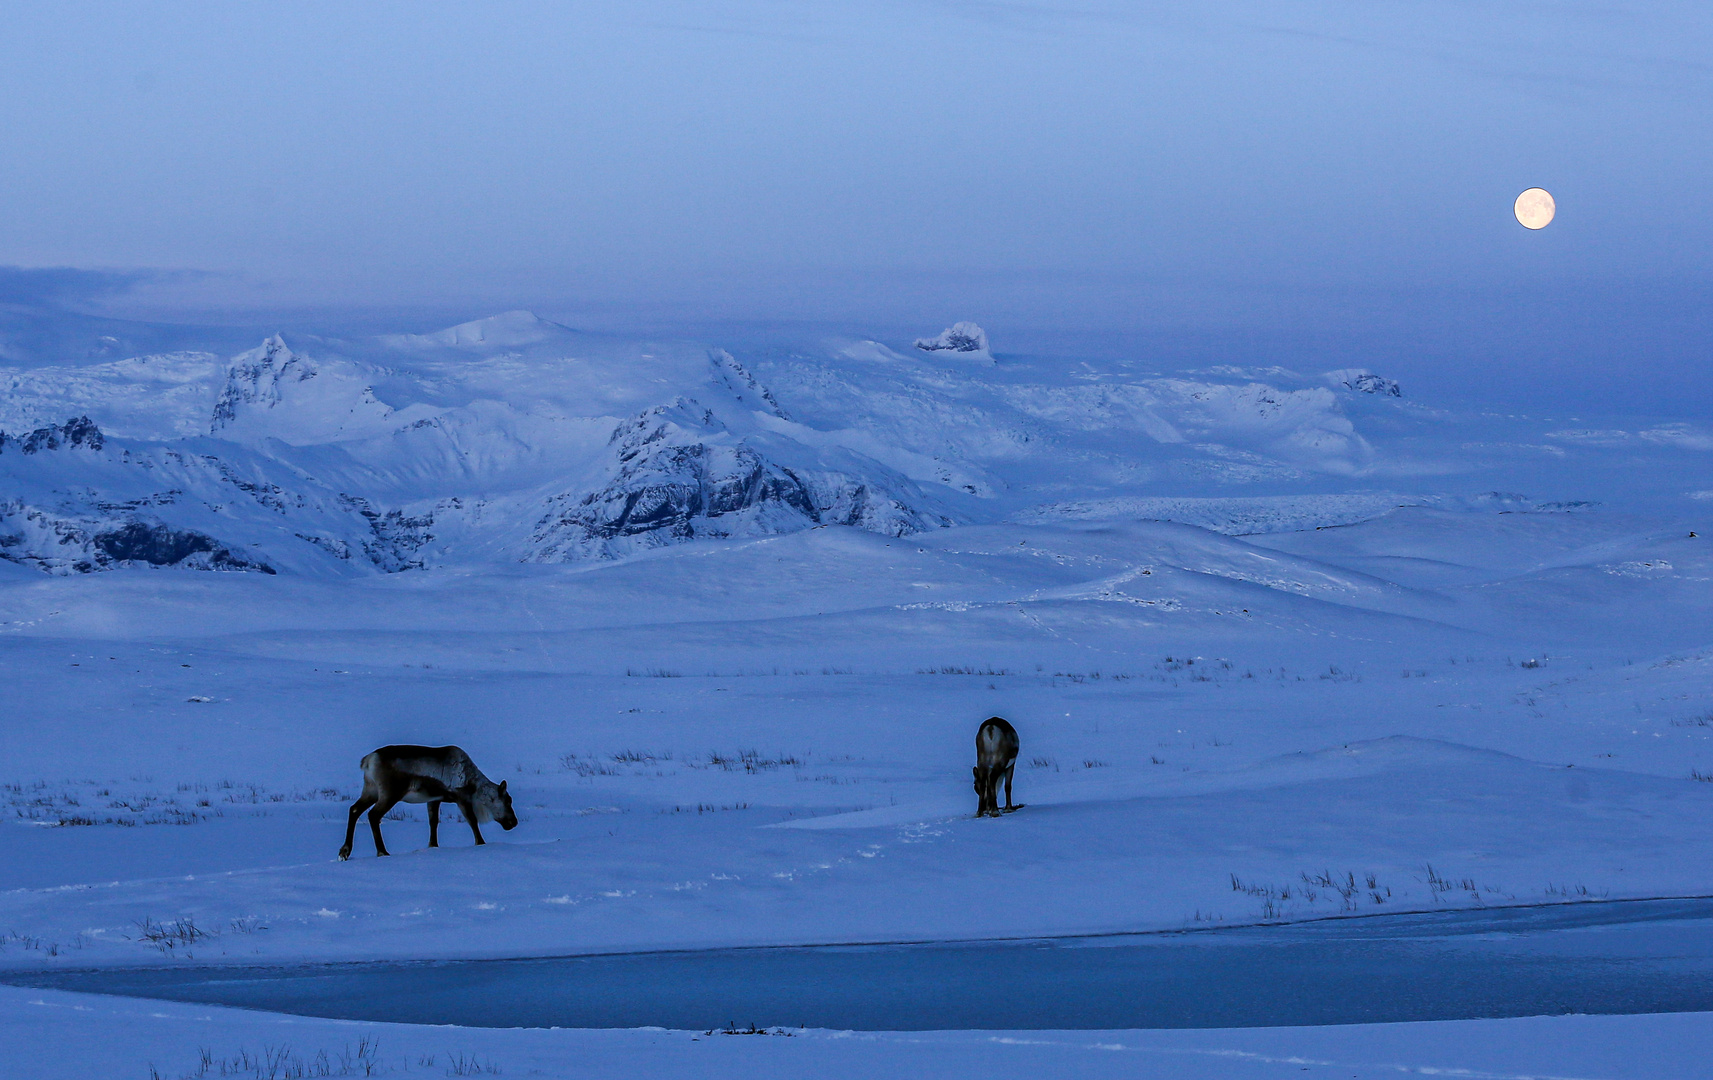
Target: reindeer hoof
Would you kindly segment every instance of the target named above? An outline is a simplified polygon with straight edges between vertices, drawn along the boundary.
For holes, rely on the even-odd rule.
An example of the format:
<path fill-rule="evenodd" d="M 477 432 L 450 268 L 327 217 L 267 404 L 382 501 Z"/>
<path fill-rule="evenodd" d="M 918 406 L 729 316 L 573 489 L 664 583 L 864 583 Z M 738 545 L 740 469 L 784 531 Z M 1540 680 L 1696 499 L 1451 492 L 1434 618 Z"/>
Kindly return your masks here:
<path fill-rule="evenodd" d="M 338 859 L 341 861 L 348 861 L 350 853 L 350 849 L 344 849 L 339 852 Z"/>

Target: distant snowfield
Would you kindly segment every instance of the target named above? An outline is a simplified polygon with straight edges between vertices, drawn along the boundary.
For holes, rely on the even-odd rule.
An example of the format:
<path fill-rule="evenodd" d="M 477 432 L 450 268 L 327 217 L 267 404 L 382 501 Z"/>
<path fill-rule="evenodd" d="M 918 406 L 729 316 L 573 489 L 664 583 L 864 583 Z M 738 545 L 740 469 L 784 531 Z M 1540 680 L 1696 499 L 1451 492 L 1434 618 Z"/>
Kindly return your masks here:
<path fill-rule="evenodd" d="M 1152 929 L 1460 906 L 1713 894 L 1713 865 L 1699 855 L 1713 826 L 1713 533 L 1704 452 L 1688 442 L 1548 440 L 1559 421 L 1446 416 L 1398 397 L 1327 388 L 1189 390 L 1183 378 L 1045 381 L 1006 362 L 953 373 L 900 351 L 751 355 L 662 346 L 657 394 L 622 350 L 548 384 L 536 348 L 562 331 L 514 319 L 384 343 L 398 363 L 257 350 L 206 389 L 211 426 L 180 440 L 190 398 L 162 392 L 152 428 L 88 366 L 62 385 L 16 375 L 1 454 L 0 634 L 6 756 L 0 767 L 0 969 L 555 954 L 747 944 L 959 939 Z M 515 1075 L 571 1058 L 670 1075 L 1020 1071 L 1051 1059 L 1060 1075 L 1278 1075 L 1334 1061 L 1354 1076 L 1430 1066 L 1493 1075 L 1698 1075 L 1672 1048 L 1704 1037 L 1701 1016 L 1567 1019 L 1379 1029 L 1170 1035 L 1042 1036 L 715 1038 L 653 1033 L 385 1031 L 387 1053 L 471 1047 Z M 3 990 L 0 1024 L 56 1024 L 81 1047 L 37 1075 L 190 1074 L 198 1045 L 260 1047 L 286 1024 L 299 1051 L 355 1044 L 355 1026 Z M 454 812 L 433 852 L 418 807 L 385 824 L 394 859 L 376 860 L 363 830 L 350 863 L 334 862 L 364 752 L 387 742 L 457 743 L 514 792 L 521 825 L 477 850 Z M 969 776 L 975 725 L 997 713 L 1021 730 L 1016 815 L 976 821 Z M 101 437 L 49 418 L 76 400 Z M 1599 1054 L 1636 1039 L 1662 1057 Z"/>

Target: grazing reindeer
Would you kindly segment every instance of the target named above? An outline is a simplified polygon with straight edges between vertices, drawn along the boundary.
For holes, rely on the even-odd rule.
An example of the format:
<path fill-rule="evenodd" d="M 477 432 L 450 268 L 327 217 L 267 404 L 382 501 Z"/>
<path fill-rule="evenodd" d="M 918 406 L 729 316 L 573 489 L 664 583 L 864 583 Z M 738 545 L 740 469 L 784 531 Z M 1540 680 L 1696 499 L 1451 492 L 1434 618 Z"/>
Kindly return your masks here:
<path fill-rule="evenodd" d="M 974 768 L 974 788 L 979 798 L 978 816 L 1000 816 L 1001 811 L 998 805 L 998 787 L 1003 778 L 1006 800 L 1005 813 L 1018 808 L 1012 805 L 1012 779 L 1020 744 L 1018 736 L 1012 725 L 1002 718 L 992 717 L 982 724 L 976 735 L 977 764 Z"/>
<path fill-rule="evenodd" d="M 495 786 L 459 746 L 435 747 L 392 745 L 378 749 L 362 758 L 364 785 L 361 795 L 350 807 L 347 834 L 338 856 L 342 861 L 350 857 L 358 817 L 368 808 L 377 856 L 388 856 L 381 834 L 381 818 L 399 802 L 428 803 L 430 832 L 429 847 L 437 847 L 440 802 L 454 801 L 471 827 L 477 846 L 485 843 L 477 822 L 496 821 L 507 831 L 518 825 L 505 780 Z"/>

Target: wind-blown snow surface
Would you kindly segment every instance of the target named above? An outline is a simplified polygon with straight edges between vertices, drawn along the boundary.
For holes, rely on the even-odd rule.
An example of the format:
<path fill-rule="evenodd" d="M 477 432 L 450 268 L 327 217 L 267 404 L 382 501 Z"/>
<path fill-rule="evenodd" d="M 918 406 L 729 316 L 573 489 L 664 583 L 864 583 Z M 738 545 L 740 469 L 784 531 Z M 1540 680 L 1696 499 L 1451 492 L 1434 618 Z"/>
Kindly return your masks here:
<path fill-rule="evenodd" d="M 538 954 L 735 944 L 958 938 L 1150 929 L 1349 913 L 1713 892 L 1702 847 L 1713 823 L 1712 558 L 1702 449 L 1638 424 L 1554 443 L 1561 420 L 1447 416 L 1401 398 L 1247 373 L 1047 378 L 1023 363 L 955 372 L 870 342 L 756 353 L 600 342 L 518 315 L 431 335 L 316 349 L 273 341 L 218 368 L 203 434 L 177 439 L 178 395 L 141 407 L 95 390 L 107 368 L 10 396 L 1 459 L 0 649 L 8 820 L 0 833 L 0 968 Z M 453 820 L 432 852 L 419 809 L 386 824 L 395 859 L 334 862 L 364 752 L 387 742 L 457 743 L 514 792 L 521 827 L 476 850 Z M 1019 726 L 1018 814 L 977 822 L 968 777 L 975 725 L 995 713 Z M 177 942 L 146 929 L 177 920 L 199 931 Z M 7 1023 L 35 1013 L 8 996 Z"/>

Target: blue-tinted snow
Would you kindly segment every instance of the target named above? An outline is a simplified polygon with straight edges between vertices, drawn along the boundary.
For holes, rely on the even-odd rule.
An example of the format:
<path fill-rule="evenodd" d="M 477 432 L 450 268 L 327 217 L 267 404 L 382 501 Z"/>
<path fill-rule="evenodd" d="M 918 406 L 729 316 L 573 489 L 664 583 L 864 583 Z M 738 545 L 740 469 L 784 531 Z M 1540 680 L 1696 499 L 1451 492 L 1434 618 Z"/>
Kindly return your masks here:
<path fill-rule="evenodd" d="M 1570 439 L 1564 419 L 1466 413 L 1281 372 L 1064 371 L 1024 357 L 958 372 L 892 347 L 836 342 L 783 350 L 596 338 L 516 315 L 427 337 L 261 346 L 210 367 L 203 396 L 120 391 L 129 372 L 37 365 L 7 408 L 105 407 L 109 433 L 10 426 L 0 454 L 13 559 L 0 560 L 0 675 L 7 689 L 0 963 L 10 968 L 521 956 L 612 950 L 1120 932 L 1385 912 L 1713 893 L 1697 851 L 1713 819 L 1712 666 L 1703 625 L 1713 578 L 1700 430 L 1601 418 Z M 611 488 L 627 454 L 665 446 L 701 462 L 750 447 L 762 478 L 818 460 L 921 517 L 910 529 L 816 522 L 785 494 L 750 502 L 744 528 L 599 550 L 532 541 L 542 499 Z M 385 824 L 396 858 L 333 861 L 365 751 L 399 740 L 459 744 L 516 792 L 522 825 L 476 850 L 452 821 L 431 852 L 420 810 Z M 114 562 L 86 573 L 52 560 L 77 544 L 86 531 L 152 521 L 269 562 L 273 574 Z M 1016 815 L 977 822 L 967 778 L 974 724 L 996 713 L 1023 732 Z M 229 422 L 180 439 L 174 426 L 195 401 L 228 400 Z M 167 947 L 152 928 L 178 919 L 200 931 Z"/>

